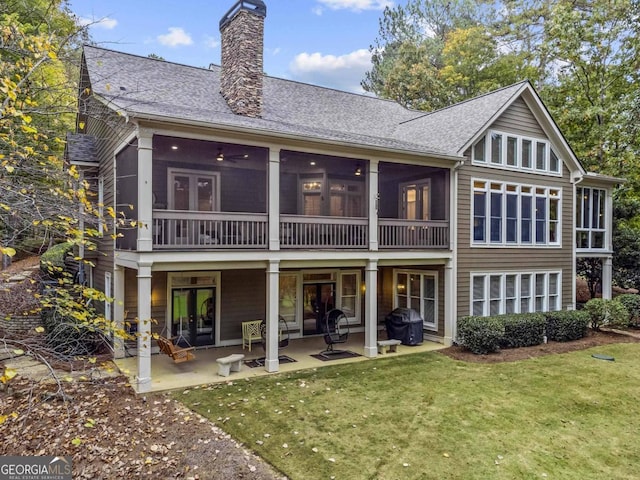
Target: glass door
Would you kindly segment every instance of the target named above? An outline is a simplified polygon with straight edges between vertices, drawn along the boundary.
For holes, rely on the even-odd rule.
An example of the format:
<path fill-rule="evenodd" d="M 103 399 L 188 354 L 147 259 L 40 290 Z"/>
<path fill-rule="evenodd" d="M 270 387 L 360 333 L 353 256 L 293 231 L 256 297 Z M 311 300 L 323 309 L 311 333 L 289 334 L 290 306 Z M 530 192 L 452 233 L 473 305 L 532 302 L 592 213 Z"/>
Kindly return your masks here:
<path fill-rule="evenodd" d="M 198 288 L 177 288 L 172 290 L 172 337 L 176 339 L 174 343 L 184 346 L 194 346 L 213 345 L 215 341 L 215 314 L 216 310 L 215 300 L 216 296 L 215 287 Z"/>
<path fill-rule="evenodd" d="M 335 291 L 336 285 L 333 281 L 332 283 L 321 283 L 305 284 L 303 288 L 303 335 L 314 335 L 322 333 L 322 322 L 326 313 L 335 307 Z"/>

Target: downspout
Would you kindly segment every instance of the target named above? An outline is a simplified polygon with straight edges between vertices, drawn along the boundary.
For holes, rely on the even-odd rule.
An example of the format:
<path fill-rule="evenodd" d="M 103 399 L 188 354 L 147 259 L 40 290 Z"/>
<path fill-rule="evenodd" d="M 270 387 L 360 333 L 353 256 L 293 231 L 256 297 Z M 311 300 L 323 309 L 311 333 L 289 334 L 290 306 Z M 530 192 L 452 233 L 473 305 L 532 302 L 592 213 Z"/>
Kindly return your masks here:
<path fill-rule="evenodd" d="M 584 175 L 578 173 L 576 176 L 572 175 L 571 182 L 573 185 L 573 207 L 572 230 L 574 236 L 572 240 L 572 270 L 573 268 L 572 275 L 573 280 L 572 283 L 572 301 L 567 307 L 568 310 L 576 310 L 577 286 L 577 257 L 576 234 L 576 230 L 577 226 L 576 221 L 577 201 L 577 187 L 584 179 Z"/>
<path fill-rule="evenodd" d="M 451 169 L 452 177 L 451 182 L 450 206 L 451 224 L 450 246 L 452 254 L 452 259 L 450 260 L 451 268 L 452 285 L 450 286 L 451 302 L 450 301 L 451 308 L 449 313 L 451 316 L 451 340 L 455 345 L 457 337 L 457 319 L 458 315 L 457 302 L 457 280 L 458 276 L 457 267 L 457 257 L 458 253 L 457 249 L 458 221 L 458 171 L 465 163 L 465 159 L 457 160 Z"/>

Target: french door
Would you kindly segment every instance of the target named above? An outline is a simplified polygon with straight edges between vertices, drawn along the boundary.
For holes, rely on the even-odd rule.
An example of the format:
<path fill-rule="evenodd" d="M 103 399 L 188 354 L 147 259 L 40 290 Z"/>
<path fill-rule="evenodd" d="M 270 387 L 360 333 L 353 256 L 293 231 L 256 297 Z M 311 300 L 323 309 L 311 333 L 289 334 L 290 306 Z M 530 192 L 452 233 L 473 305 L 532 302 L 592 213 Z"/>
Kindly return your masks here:
<path fill-rule="evenodd" d="M 194 346 L 213 345 L 215 341 L 215 330 L 216 292 L 214 287 L 199 287 L 195 288 L 172 288 L 172 301 L 171 310 L 172 314 L 171 331 L 172 337 L 177 338 L 176 343 L 183 346 Z"/>

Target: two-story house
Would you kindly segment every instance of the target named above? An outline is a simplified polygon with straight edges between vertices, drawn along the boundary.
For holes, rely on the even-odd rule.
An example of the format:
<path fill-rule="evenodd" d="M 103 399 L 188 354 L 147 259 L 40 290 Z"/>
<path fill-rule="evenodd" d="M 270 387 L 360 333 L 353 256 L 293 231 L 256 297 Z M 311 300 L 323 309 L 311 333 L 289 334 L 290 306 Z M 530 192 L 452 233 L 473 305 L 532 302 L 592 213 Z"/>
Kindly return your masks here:
<path fill-rule="evenodd" d="M 411 307 L 421 314 L 425 339 L 451 344 L 456 338 L 456 319 L 463 315 L 572 309 L 575 303 L 575 261 L 577 253 L 603 257 L 606 280 L 611 278 L 611 191 L 617 180 L 586 173 L 530 84 L 526 81 L 432 113 L 409 110 L 394 102 L 270 77 L 263 74 L 263 29 L 267 8 L 261 0 L 239 0 L 220 21 L 223 65 L 203 69 L 87 46 L 82 57 L 77 132 L 69 137 L 69 161 L 81 166 L 87 177 L 94 178 L 100 204 L 138 221 L 138 228 L 118 228 L 118 239 L 111 238 L 115 224 L 106 230 L 90 273 L 92 283 L 116 301 L 105 305 L 105 315 L 119 323 L 137 321 L 138 391 L 151 388 L 151 332 L 184 337 L 194 346 L 240 345 L 243 320 L 266 319 L 266 371 L 278 371 L 278 318 L 285 317 L 293 338 L 318 335 L 321 318 L 333 307 L 346 312 L 353 331 L 364 332 L 364 355 L 376 357 L 378 332 L 386 315 L 396 307 Z M 118 343 L 115 355 L 122 355 L 124 346 Z"/>

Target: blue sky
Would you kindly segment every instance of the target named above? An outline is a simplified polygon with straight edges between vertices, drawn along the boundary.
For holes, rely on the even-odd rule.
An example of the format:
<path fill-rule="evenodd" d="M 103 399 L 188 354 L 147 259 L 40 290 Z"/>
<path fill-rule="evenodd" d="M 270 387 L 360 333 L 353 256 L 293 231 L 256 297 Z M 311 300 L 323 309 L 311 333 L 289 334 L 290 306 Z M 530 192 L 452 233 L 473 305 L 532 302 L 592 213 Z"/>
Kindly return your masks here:
<path fill-rule="evenodd" d="M 392 0 L 265 0 L 266 6 L 264 68 L 268 75 L 349 91 L 362 92 L 360 83 L 370 66 L 369 47 L 377 37 L 379 22 L 385 6 L 394 6 Z M 220 46 L 219 21 L 236 0 L 185 0 L 181 1 L 159 0 L 69 0 L 71 11 L 83 22 L 89 23 L 92 38 L 103 47 L 144 56 L 154 53 L 169 61 L 207 68 L 210 63 L 220 64 Z"/>

